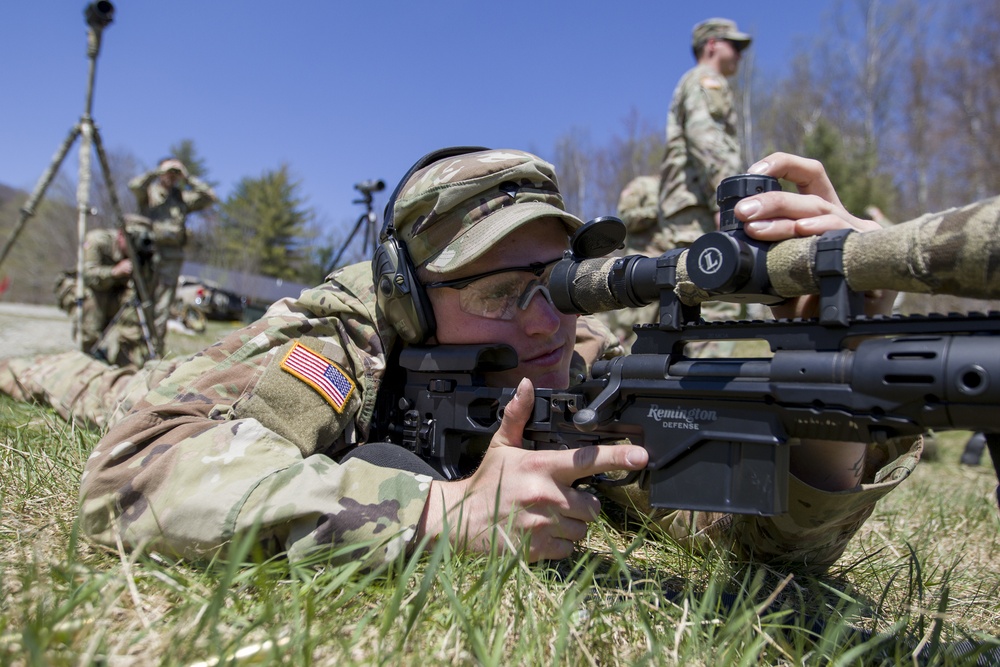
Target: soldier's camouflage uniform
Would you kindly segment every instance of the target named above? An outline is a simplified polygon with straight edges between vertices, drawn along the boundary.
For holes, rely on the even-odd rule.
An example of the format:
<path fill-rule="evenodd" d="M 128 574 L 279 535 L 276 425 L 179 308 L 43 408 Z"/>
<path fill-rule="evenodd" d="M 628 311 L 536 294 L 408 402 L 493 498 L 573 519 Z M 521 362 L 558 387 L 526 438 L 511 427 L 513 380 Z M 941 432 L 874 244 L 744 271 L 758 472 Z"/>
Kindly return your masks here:
<path fill-rule="evenodd" d="M 354 559 L 366 545 L 375 562 L 392 558 L 408 546 L 424 508 L 430 478 L 376 466 L 354 458 L 340 466 L 334 459 L 368 436 L 377 393 L 384 374 L 387 350 L 396 343 L 396 334 L 376 319 L 370 263 L 340 269 L 332 281 L 272 306 L 262 319 L 172 369 L 122 420 L 114 422 L 88 461 L 81 487 L 83 527 L 99 542 L 114 544 L 117 534 L 130 547 L 145 544 L 162 552 L 198 557 L 259 525 L 259 536 L 276 551 L 288 551 L 291 558 L 300 558 L 316 550 L 346 549 L 339 558 Z M 313 362 L 330 365 L 326 374 L 341 386 L 336 397 L 315 387 L 313 380 L 300 378 L 288 365 L 289 354 L 304 354 Z M 592 360 L 614 342 L 596 322 L 582 317 L 578 345 Z M 588 371 L 579 354 L 574 361 L 574 374 Z"/>
<path fill-rule="evenodd" d="M 740 153 L 732 91 L 727 78 L 708 65 L 697 65 L 683 76 L 674 92 L 667 121 L 666 149 L 660 176 L 660 203 L 661 225 L 664 235 L 660 242 L 667 248 L 690 243 L 701 234 L 715 229 L 714 215 L 718 210 L 716 188 L 723 178 L 742 173 L 744 166 Z"/>
<path fill-rule="evenodd" d="M 186 218 L 189 213 L 205 209 L 218 199 L 210 186 L 194 176 L 187 177 L 188 188 L 167 188 L 158 181 L 158 170 L 152 170 L 132 179 L 128 186 L 135 196 L 140 213 L 151 221 L 159 259 L 158 268 L 158 283 L 155 290 L 155 325 L 161 345 L 157 353 L 162 354 L 170 308 L 176 296 L 177 285 L 184 259 L 184 247 L 187 242 Z"/>
<path fill-rule="evenodd" d="M 84 299 L 82 305 L 81 330 L 79 334 L 82 349 L 89 353 L 97 344 L 98 350 L 110 363 L 121 366 L 128 365 L 143 366 L 147 353 L 145 341 L 133 300 L 136 292 L 129 275 L 113 276 L 113 268 L 128 256 L 118 245 L 118 229 L 95 229 L 87 233 L 84 244 Z M 141 270 L 146 284 L 152 286 L 155 275 L 154 263 L 150 261 L 133 270 Z M 75 303 L 69 310 L 75 326 Z"/>

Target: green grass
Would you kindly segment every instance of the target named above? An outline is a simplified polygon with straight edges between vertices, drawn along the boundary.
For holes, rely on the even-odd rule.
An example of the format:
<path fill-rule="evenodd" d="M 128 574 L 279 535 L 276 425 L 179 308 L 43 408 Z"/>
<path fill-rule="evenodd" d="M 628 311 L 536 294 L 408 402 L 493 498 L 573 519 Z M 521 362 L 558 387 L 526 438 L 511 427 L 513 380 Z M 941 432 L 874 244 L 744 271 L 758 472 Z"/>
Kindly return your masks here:
<path fill-rule="evenodd" d="M 720 554 L 691 556 L 669 542 L 648 538 L 644 530 L 622 532 L 601 520 L 571 560 L 529 565 L 510 555 L 461 556 L 443 546 L 400 560 L 382 572 L 364 572 L 355 567 L 293 566 L 283 559 L 257 560 L 249 543 L 233 548 L 229 562 L 188 563 L 94 547 L 78 535 L 76 507 L 80 472 L 99 435 L 64 422 L 51 411 L 0 397 L 0 664 L 31 665 L 95 664 L 546 665 L 800 665 L 913 664 L 912 647 L 937 648 L 969 637 L 997 645 L 1000 626 L 1000 528 L 990 465 L 971 468 L 957 463 L 966 434 L 939 435 L 938 454 L 878 507 L 832 573 L 822 578 L 791 577 L 753 564 L 735 565 Z M 935 664 L 975 664 L 938 652 Z M 873 640 L 855 630 L 878 633 Z"/>

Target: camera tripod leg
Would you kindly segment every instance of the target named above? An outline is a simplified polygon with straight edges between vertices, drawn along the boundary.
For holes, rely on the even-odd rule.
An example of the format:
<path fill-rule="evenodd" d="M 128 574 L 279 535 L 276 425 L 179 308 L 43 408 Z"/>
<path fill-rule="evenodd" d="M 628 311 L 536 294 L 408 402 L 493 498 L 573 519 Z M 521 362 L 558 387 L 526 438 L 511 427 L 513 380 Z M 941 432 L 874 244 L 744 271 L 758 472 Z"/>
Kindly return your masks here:
<path fill-rule="evenodd" d="M 87 217 L 92 213 L 90 203 L 91 171 L 91 152 L 94 127 L 89 115 L 85 113 L 80 122 L 82 140 L 79 152 L 79 175 L 77 187 L 77 232 L 78 239 L 75 301 L 76 305 L 77 331 L 83 331 L 83 304 L 85 296 L 84 281 L 84 243 L 87 230 Z"/>
<path fill-rule="evenodd" d="M 0 252 L 0 265 L 1 265 L 26 224 L 27 220 L 35 214 L 35 209 L 58 172 L 62 163 L 73 144 L 82 131 L 81 124 L 78 123 L 72 127 L 66 138 L 53 157 L 52 161 L 43 173 L 26 203 L 22 206 L 19 220 L 10 237 Z"/>
<path fill-rule="evenodd" d="M 370 230 L 366 229 L 362 237 L 364 244 L 363 251 L 367 251 L 368 236 L 372 238 L 372 251 L 374 250 L 375 236 L 374 224 L 370 212 L 361 215 L 357 221 L 352 231 L 338 253 L 329 266 L 326 272 L 327 275 L 340 265 L 340 261 L 345 252 L 361 229 L 361 228 L 367 221 L 370 225 Z"/>

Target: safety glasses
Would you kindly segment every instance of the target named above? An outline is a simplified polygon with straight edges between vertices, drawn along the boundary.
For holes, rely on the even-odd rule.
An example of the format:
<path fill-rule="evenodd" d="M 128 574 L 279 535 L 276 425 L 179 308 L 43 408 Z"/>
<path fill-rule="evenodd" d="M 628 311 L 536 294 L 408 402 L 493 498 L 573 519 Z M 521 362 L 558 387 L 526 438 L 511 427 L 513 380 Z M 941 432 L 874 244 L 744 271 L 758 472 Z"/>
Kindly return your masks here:
<path fill-rule="evenodd" d="M 552 304 L 551 296 L 548 290 L 548 282 L 553 267 L 562 257 L 545 262 L 536 262 L 529 265 L 493 270 L 458 279 L 428 283 L 423 286 L 427 289 L 450 288 L 460 291 L 459 307 L 465 313 L 491 319 L 510 320 L 514 318 L 518 310 L 525 310 L 536 294 L 541 293 L 548 302 Z"/>

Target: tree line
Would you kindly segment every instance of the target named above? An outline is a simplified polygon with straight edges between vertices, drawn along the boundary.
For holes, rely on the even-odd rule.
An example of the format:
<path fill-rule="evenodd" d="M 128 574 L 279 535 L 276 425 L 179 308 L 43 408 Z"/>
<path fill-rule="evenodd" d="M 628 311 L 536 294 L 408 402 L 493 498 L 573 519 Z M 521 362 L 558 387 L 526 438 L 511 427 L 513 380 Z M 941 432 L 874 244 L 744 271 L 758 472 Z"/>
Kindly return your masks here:
<path fill-rule="evenodd" d="M 796 48 L 781 77 L 755 66 L 752 48 L 746 52 L 735 87 L 747 165 L 773 151 L 782 150 L 822 160 L 847 209 L 864 218 L 874 205 L 896 222 L 1000 193 L 1000 152 L 996 148 L 1000 125 L 1000 3 L 959 0 L 942 5 L 925 0 L 838 0 L 823 31 Z M 287 164 L 241 179 L 221 204 L 191 217 L 188 259 L 225 269 L 245 271 L 309 284 L 319 282 L 351 230 L 326 228 L 303 197 L 301 183 Z M 534 150 L 556 165 L 568 209 L 586 218 L 615 213 L 620 190 L 635 176 L 659 173 L 667 109 L 631 110 L 605 141 L 593 142 L 588 128 L 568 128 L 549 150 Z M 65 175 L 59 176 L 0 273 L 18 274 L 7 300 L 50 302 L 52 275 L 40 275 L 30 267 L 73 267 L 76 255 L 74 188 Z M 121 152 L 108 155 L 119 200 L 129 213 L 135 205 L 126 181 L 145 169 L 135 156 Z M 186 163 L 191 173 L 212 184 L 210 170 L 191 139 L 183 139 L 168 150 Z M 107 188 L 95 172 L 93 226 L 112 226 Z M 0 192 L 0 234 L 11 229 L 26 195 Z M 362 260 L 358 250 L 344 261 Z M 671 91 L 676 82 L 660 82 Z"/>

